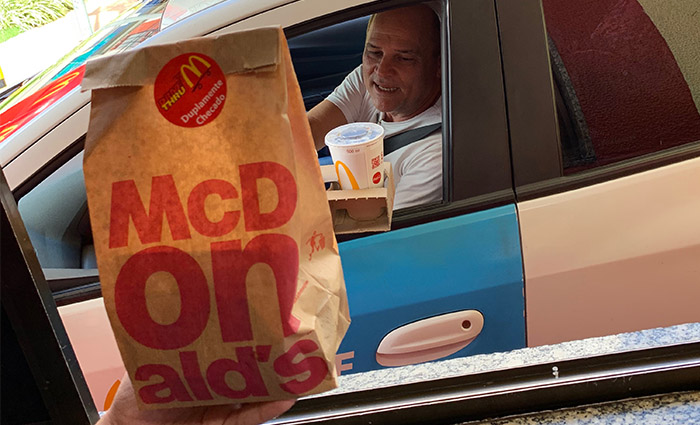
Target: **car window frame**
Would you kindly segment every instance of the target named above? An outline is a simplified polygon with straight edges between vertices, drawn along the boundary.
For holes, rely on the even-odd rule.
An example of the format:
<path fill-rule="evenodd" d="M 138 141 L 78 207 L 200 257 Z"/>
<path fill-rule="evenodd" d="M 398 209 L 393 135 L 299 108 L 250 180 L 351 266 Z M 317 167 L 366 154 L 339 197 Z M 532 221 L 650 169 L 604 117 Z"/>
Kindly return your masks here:
<path fill-rule="evenodd" d="M 17 358 L 12 366 L 22 369 L 27 365 L 41 394 L 34 393 L 42 399 L 51 419 L 57 423 L 89 424 L 97 421 L 99 416 L 67 334 L 55 305 L 35 252 L 4 174 L 0 172 L 0 193 L 2 213 L 2 245 L 1 254 L 6 260 L 1 269 L 3 322 L 11 322 L 14 335 L 7 339 L 3 333 L 3 344 L 10 342 L 8 354 L 18 350 L 12 349 L 15 344 L 22 350 L 26 363 Z M 30 396 L 33 392 L 19 391 Z M 33 385 L 26 381 L 27 389 Z M 3 364 L 3 374 L 7 365 Z"/>
<path fill-rule="evenodd" d="M 72 269 L 68 268 L 54 269 L 40 267 L 55 301 L 58 306 L 66 305 L 101 297 L 101 291 L 99 275 L 96 269 Z M 19 185 L 12 192 L 16 203 L 24 196 L 73 158 L 80 154 L 84 149 L 86 134 L 84 134 L 77 139 L 70 143 L 56 156 Z M 71 270 L 81 271 L 73 276 L 67 271 Z M 62 272 L 55 273 L 58 269 Z"/>
<path fill-rule="evenodd" d="M 515 198 L 512 186 L 510 149 L 508 143 L 508 132 L 496 11 L 491 0 L 452 1 L 443 1 L 441 21 L 441 51 L 443 72 L 442 91 L 443 113 L 443 201 L 397 210 L 393 216 L 392 230 L 404 228 L 513 203 Z M 388 9 L 422 3 L 422 1 L 389 0 L 365 4 L 296 24 L 284 29 L 288 38 L 344 21 Z M 479 114 L 480 119 L 462 120 L 453 117 L 473 116 Z M 488 140 L 489 143 L 468 143 L 473 140 Z M 356 236 L 344 236 L 338 240 L 354 239 Z M 465 140 L 455 144 L 455 139 Z"/>

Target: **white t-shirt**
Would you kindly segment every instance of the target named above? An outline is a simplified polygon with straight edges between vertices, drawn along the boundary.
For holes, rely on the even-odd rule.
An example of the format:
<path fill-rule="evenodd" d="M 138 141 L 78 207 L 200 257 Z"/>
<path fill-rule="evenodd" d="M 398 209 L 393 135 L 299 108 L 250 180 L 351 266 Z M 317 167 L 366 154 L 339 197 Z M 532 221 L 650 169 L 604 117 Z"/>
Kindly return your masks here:
<path fill-rule="evenodd" d="M 384 159 L 392 164 L 396 188 L 394 205 L 396 209 L 442 200 L 442 134 L 438 131 L 424 138 L 385 155 Z M 384 129 L 387 137 L 409 130 L 441 122 L 441 99 L 425 111 L 409 120 L 397 122 L 388 122 L 383 120 L 384 114 L 375 108 L 363 82 L 360 65 L 345 78 L 345 80 L 326 98 L 342 111 L 348 122 L 371 122 L 380 124 Z"/>

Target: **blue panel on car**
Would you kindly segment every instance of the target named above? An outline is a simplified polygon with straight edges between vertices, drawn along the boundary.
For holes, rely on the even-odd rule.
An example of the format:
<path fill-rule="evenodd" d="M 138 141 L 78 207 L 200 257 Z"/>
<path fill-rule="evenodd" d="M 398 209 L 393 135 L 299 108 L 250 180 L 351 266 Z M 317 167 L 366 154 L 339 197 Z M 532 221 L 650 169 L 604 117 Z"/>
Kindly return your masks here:
<path fill-rule="evenodd" d="M 517 218 L 514 205 L 509 205 L 489 210 L 340 243 L 340 250 L 348 294 L 352 323 L 339 351 L 346 374 L 381 368 L 376 359 L 376 350 L 381 340 L 391 331 L 412 322 L 447 313 L 464 310 L 478 310 L 484 317 L 483 329 L 478 337 L 464 348 L 446 358 L 509 350 L 525 347 L 525 328 L 522 261 Z"/>

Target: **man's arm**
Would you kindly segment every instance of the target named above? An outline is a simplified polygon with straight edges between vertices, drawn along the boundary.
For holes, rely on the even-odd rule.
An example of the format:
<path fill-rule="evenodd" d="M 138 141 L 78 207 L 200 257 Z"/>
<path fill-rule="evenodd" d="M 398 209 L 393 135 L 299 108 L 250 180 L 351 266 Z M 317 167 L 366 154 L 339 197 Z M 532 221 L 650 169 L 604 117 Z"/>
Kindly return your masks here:
<path fill-rule="evenodd" d="M 307 113 L 308 118 L 315 144 L 316 150 L 320 150 L 325 146 L 324 139 L 326 134 L 331 130 L 343 124 L 347 124 L 347 120 L 341 110 L 334 104 L 327 100 L 323 100 Z"/>

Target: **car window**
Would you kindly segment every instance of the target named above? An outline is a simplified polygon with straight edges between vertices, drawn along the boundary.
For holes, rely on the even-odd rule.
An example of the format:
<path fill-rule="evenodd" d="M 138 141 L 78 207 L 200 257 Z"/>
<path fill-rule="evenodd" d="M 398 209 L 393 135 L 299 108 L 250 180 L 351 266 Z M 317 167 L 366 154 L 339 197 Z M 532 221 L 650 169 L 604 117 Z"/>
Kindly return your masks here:
<path fill-rule="evenodd" d="M 544 0 L 543 5 L 548 34 L 560 132 L 563 173 L 567 175 L 665 150 L 700 140 L 700 68 L 696 54 L 698 32 L 685 15 L 691 16 L 696 7 L 695 3 L 686 1 L 674 8 L 665 7 L 658 2 L 647 0 L 620 3 L 614 6 L 590 8 L 583 4 L 569 5 L 553 0 Z"/>
<path fill-rule="evenodd" d="M 100 296 L 99 278 L 90 224 L 82 167 L 83 153 L 81 152 L 62 165 L 21 198 L 18 202 L 18 209 L 46 279 L 58 305 L 72 303 Z"/>
<path fill-rule="evenodd" d="M 395 188 L 394 210 L 443 201 L 443 157 L 441 80 L 434 75 L 440 72 L 440 14 L 423 4 L 412 9 L 391 9 L 374 23 L 394 38 L 374 36 L 368 22 L 375 22 L 368 16 L 345 21 L 290 38 L 289 43 L 293 61 L 310 117 L 317 118 L 312 122 L 312 132 L 318 132 L 313 123 L 326 120 L 315 115 L 316 110 L 310 110 L 325 98 L 341 111 L 348 123 L 369 122 L 380 124 L 384 131 L 384 160 L 393 164 Z M 397 22 L 408 12 L 405 19 L 413 19 L 433 35 L 419 36 Z M 434 19 L 419 20 L 414 16 L 421 7 Z M 327 156 L 325 147 L 319 155 Z M 324 136 L 314 133 L 315 138 Z"/>
<path fill-rule="evenodd" d="M 94 251 L 90 252 L 92 240 L 90 231 L 84 180 L 82 170 L 82 153 L 71 159 L 19 200 L 18 208 L 23 219 L 42 268 L 63 268 L 68 269 L 95 268 Z"/>

